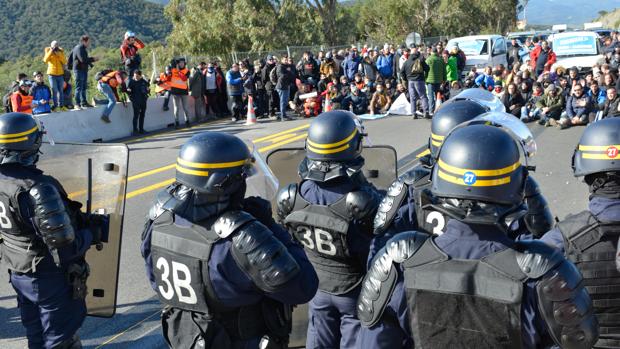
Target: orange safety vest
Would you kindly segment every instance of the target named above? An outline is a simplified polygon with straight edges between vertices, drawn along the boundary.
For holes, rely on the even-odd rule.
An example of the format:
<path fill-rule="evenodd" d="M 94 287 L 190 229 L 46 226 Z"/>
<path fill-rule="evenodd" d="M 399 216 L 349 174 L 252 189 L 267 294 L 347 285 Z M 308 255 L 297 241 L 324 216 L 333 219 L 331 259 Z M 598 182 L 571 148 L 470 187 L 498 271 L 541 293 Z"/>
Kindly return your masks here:
<path fill-rule="evenodd" d="M 114 71 L 107 74 L 99 80 L 111 86 L 113 89 L 117 87 L 119 84 L 116 78 L 116 73 L 117 75 L 118 71 Z"/>
<path fill-rule="evenodd" d="M 160 93 L 164 91 L 170 90 L 170 79 L 165 73 L 161 73 L 159 78 L 160 82 L 161 83 L 156 86 L 155 91 L 156 93 Z"/>
<path fill-rule="evenodd" d="M 20 112 L 30 114 L 32 114 L 32 106 L 33 96 L 27 95 L 23 95 L 18 91 L 13 93 L 11 97 L 11 101 L 12 107 L 14 112 Z M 21 97 L 21 104 L 18 100 L 18 97 Z"/>
<path fill-rule="evenodd" d="M 185 77 L 189 71 L 186 67 L 180 70 L 176 68 L 172 68 L 174 69 L 171 69 L 171 78 L 169 84 L 170 88 L 175 88 L 183 90 L 187 90 L 188 89 L 187 78 L 185 78 Z"/>

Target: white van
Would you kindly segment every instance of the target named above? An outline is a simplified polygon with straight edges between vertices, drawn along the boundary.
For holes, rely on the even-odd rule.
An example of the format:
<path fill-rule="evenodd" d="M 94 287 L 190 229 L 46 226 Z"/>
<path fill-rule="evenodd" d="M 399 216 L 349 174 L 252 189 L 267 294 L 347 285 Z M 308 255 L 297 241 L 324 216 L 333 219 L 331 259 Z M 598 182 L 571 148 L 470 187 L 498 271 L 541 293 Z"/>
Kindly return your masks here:
<path fill-rule="evenodd" d="M 577 31 L 575 32 L 567 32 L 554 34 L 549 37 L 549 41 L 553 50 L 557 56 L 557 60 L 551 69 L 555 69 L 556 66 L 561 66 L 565 68 L 577 67 L 579 70 L 588 71 L 596 64 L 604 59 L 598 38 L 598 34 L 593 31 Z"/>
<path fill-rule="evenodd" d="M 453 47 L 458 46 L 465 54 L 467 59 L 463 75 L 467 74 L 475 65 L 479 70 L 487 66 L 495 66 L 502 64 L 507 68 L 507 42 L 505 38 L 499 35 L 478 35 L 455 38 L 448 41 L 447 47 L 449 51 Z"/>

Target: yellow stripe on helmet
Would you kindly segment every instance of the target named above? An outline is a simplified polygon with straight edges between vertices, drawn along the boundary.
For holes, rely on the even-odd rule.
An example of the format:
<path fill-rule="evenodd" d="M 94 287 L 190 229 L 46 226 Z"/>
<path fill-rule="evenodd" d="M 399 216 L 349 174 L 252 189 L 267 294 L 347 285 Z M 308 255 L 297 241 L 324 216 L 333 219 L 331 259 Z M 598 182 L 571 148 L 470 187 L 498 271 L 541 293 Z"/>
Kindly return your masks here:
<path fill-rule="evenodd" d="M 308 150 L 318 154 L 332 154 L 344 151 L 350 147 L 349 144 L 345 144 L 344 146 L 338 148 L 332 149 L 317 149 L 309 145 L 307 146 Z"/>
<path fill-rule="evenodd" d="M 438 141 L 443 141 L 445 138 L 445 136 L 435 135 L 437 134 L 431 133 L 431 138 L 432 138 Z"/>
<path fill-rule="evenodd" d="M 441 141 L 436 141 L 432 139 L 431 140 L 431 144 L 437 147 L 439 147 L 443 144 L 442 143 Z"/>
<path fill-rule="evenodd" d="M 582 151 L 607 151 L 610 147 L 614 147 L 618 149 L 620 149 L 620 145 L 611 145 L 593 146 L 583 145 L 579 145 L 578 149 Z"/>
<path fill-rule="evenodd" d="M 602 160 L 613 160 L 620 159 L 620 152 L 618 152 L 615 157 L 611 157 L 606 153 L 582 153 L 581 156 L 583 159 Z"/>
<path fill-rule="evenodd" d="M 183 173 L 196 176 L 202 176 L 204 177 L 209 176 L 209 172 L 208 171 L 194 170 L 184 168 L 178 165 L 176 166 L 176 170 L 182 173 Z"/>
<path fill-rule="evenodd" d="M 459 185 L 464 186 L 489 187 L 487 186 L 498 186 L 510 183 L 512 178 L 510 176 L 497 179 L 485 180 L 478 180 L 471 184 L 466 184 L 461 177 L 456 177 L 448 174 L 440 170 L 438 172 L 438 176 L 442 179 L 448 182 Z"/>
<path fill-rule="evenodd" d="M 31 129 L 20 133 L 8 134 L 6 134 L 0 135 L 0 139 L 21 137 L 29 135 L 37 131 L 38 131 L 38 126 L 36 126 Z"/>
<path fill-rule="evenodd" d="M 23 141 L 27 141 L 28 139 L 28 137 L 20 137 L 22 138 L 8 139 L 0 139 L 0 144 L 13 143 L 15 143 Z"/>
<path fill-rule="evenodd" d="M 353 132 L 347 137 L 341 141 L 334 143 L 324 144 L 316 143 L 312 141 L 308 138 L 307 140 L 307 144 L 315 148 L 324 149 L 333 148 L 341 146 L 347 143 L 353 139 L 357 133 L 358 131 L 356 127 Z M 320 152 L 314 151 L 318 153 Z"/>
<path fill-rule="evenodd" d="M 512 165 L 500 169 L 490 170 L 482 170 L 464 169 L 452 166 L 447 164 L 440 159 L 438 163 L 440 168 L 442 168 L 454 174 L 463 175 L 467 172 L 471 172 L 477 176 L 481 176 L 485 177 L 492 176 L 498 176 L 514 172 L 517 169 L 521 166 L 520 162 L 517 162 Z"/>
<path fill-rule="evenodd" d="M 231 162 L 213 163 L 203 163 L 191 162 L 177 157 L 177 163 L 183 166 L 196 168 L 209 169 L 217 169 L 237 167 L 242 166 L 249 163 L 249 159 Z"/>

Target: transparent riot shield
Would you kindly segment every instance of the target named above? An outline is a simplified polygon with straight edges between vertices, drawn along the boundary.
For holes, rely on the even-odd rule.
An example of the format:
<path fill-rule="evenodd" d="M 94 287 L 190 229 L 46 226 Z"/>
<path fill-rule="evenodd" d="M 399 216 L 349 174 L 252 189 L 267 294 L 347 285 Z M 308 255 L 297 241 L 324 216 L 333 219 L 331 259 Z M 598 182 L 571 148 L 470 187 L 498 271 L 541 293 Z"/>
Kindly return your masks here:
<path fill-rule="evenodd" d="M 368 180 L 379 189 L 387 189 L 397 176 L 397 156 L 396 151 L 393 147 L 384 145 L 379 145 L 375 146 L 364 146 L 362 153 L 365 163 L 363 169 L 363 173 Z M 305 151 L 303 147 L 296 147 L 294 148 L 283 148 L 274 150 L 268 154 L 266 160 L 269 167 L 278 180 L 280 186 L 287 185 L 291 183 L 298 183 L 300 179 L 298 172 L 298 167 L 305 156 Z"/>
<path fill-rule="evenodd" d="M 126 192 L 129 150 L 125 144 L 71 144 L 57 143 L 53 145 L 45 143 L 41 148 L 42 153 L 37 167 L 60 182 L 71 199 L 83 203 L 82 212 L 88 212 L 109 215 L 110 226 L 108 240 L 99 246 L 91 246 L 86 255 L 86 259 L 90 267 L 90 275 L 87 281 L 88 293 L 86 300 L 89 316 L 110 317 L 115 315 L 121 243 Z"/>

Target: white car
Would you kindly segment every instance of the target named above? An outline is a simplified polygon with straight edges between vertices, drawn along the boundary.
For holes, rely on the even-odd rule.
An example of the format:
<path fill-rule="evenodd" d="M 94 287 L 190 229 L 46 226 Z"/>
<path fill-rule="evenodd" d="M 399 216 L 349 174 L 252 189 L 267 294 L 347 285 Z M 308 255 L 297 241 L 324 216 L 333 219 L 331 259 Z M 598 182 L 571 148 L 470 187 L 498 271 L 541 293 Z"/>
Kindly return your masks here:
<path fill-rule="evenodd" d="M 576 32 L 566 32 L 554 34 L 549 37 L 549 41 L 553 50 L 558 58 L 556 62 L 552 67 L 553 71 L 558 65 L 567 68 L 576 67 L 580 70 L 588 71 L 596 64 L 601 62 L 604 58 L 598 38 L 598 34 L 593 31 L 578 31 Z"/>
<path fill-rule="evenodd" d="M 505 38 L 499 35 L 477 35 L 457 38 L 449 40 L 447 46 L 448 50 L 456 46 L 464 52 L 466 56 L 466 65 L 462 75 L 467 74 L 474 65 L 479 71 L 487 66 L 495 67 L 501 63 L 507 68 L 507 42 Z"/>

